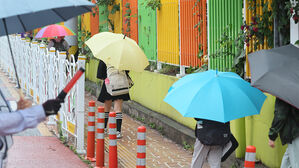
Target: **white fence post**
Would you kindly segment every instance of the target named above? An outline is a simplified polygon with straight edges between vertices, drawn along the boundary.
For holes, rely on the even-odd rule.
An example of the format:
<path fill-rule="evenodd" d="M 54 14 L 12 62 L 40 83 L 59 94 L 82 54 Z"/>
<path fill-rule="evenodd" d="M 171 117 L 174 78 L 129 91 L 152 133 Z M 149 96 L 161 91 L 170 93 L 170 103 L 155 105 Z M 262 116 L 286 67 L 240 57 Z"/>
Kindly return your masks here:
<path fill-rule="evenodd" d="M 76 109 L 77 119 L 76 117 L 77 125 L 77 147 L 76 149 L 79 154 L 85 154 L 86 152 L 84 149 L 84 111 L 85 93 L 85 73 L 83 73 L 83 74 L 79 80 L 78 79 L 77 88 L 77 95 L 76 99 L 77 99 Z M 85 63 L 86 57 L 84 56 L 79 56 L 78 59 L 78 69 L 81 67 L 85 69 Z"/>
<path fill-rule="evenodd" d="M 46 81 L 47 91 L 47 99 L 53 99 L 55 98 L 54 91 L 54 80 L 55 82 L 54 75 L 54 67 L 53 69 L 54 63 L 55 53 L 55 49 L 56 48 L 52 47 L 50 49 L 48 61 L 49 61 L 48 64 L 47 68 L 48 72 L 48 81 Z M 57 116 L 50 116 L 48 121 L 47 124 L 51 125 L 55 125 L 56 123 L 54 118 Z"/>
<path fill-rule="evenodd" d="M 62 90 L 63 90 L 65 86 L 66 74 L 65 59 L 66 61 L 66 52 L 59 52 L 59 62 L 58 66 L 59 76 L 58 80 L 59 82 L 58 89 L 58 93 Z M 62 128 L 61 132 L 62 131 L 64 137 L 69 137 L 63 128 L 67 128 L 67 120 L 65 120 L 65 115 L 67 111 L 67 109 L 68 103 L 66 99 L 65 101 L 62 106 L 62 107 L 59 112 L 59 119 L 62 123 L 61 124 Z"/>
<path fill-rule="evenodd" d="M 46 48 L 44 44 L 40 44 L 39 47 L 39 51 L 37 57 L 38 57 L 39 67 L 39 74 L 38 87 L 37 104 L 42 103 L 46 100 L 45 96 L 46 97 L 45 77 L 46 69 L 45 62 L 47 59 L 46 52 Z"/>

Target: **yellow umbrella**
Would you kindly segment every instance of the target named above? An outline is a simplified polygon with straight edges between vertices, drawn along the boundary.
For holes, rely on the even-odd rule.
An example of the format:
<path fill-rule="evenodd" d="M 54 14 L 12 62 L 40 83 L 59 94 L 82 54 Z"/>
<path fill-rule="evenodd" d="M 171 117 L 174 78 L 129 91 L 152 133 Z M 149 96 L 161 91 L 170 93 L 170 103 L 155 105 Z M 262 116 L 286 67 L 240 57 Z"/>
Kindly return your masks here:
<path fill-rule="evenodd" d="M 117 34 L 109 32 L 102 32 L 95 35 L 85 42 L 90 49 L 95 57 L 102 60 L 107 64 L 109 64 L 120 70 L 131 70 L 139 72 L 143 71 L 145 67 L 149 65 L 148 59 L 147 58 L 142 50 L 135 41 L 127 37 L 122 34 Z"/>

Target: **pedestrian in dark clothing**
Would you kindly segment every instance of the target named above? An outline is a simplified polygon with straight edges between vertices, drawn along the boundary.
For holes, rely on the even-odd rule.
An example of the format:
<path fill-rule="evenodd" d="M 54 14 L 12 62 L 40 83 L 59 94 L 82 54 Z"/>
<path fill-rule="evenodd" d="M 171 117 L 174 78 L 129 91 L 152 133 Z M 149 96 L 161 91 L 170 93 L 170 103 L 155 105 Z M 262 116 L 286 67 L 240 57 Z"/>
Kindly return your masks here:
<path fill-rule="evenodd" d="M 299 159 L 298 161 L 299 155 L 299 109 L 296 108 L 282 100 L 278 98 L 276 98 L 275 107 L 274 117 L 272 123 L 272 125 L 269 131 L 269 146 L 273 148 L 275 147 L 275 143 L 274 142 L 278 136 L 278 133 L 280 136 L 280 140 L 281 138 L 282 145 L 288 144 L 288 146 L 282 160 L 281 167 L 282 168 L 299 168 Z"/>
<path fill-rule="evenodd" d="M 111 96 L 107 91 L 106 87 L 105 82 L 103 82 L 100 94 L 97 100 L 103 103 L 104 103 L 105 117 L 105 129 L 107 126 L 109 115 L 109 114 L 112 104 L 113 101 L 114 103 L 114 110 L 116 113 L 117 134 L 117 138 L 121 138 L 122 136 L 121 132 L 122 118 L 122 105 L 123 101 L 127 101 L 131 99 L 130 98 L 129 94 L 125 94 L 116 96 Z M 97 78 L 104 80 L 107 78 L 107 68 L 106 64 L 102 61 L 100 60 L 98 67 L 97 74 Z M 128 76 L 128 71 L 126 71 L 126 72 Z"/>
<path fill-rule="evenodd" d="M 194 151 L 192 161 L 191 168 L 202 168 L 204 163 L 204 162 L 208 162 L 211 168 L 220 168 L 221 162 L 226 160 L 229 155 L 238 147 L 238 143 L 233 136 L 230 131 L 230 126 L 229 122 L 225 123 L 203 119 L 195 118 L 197 122 L 195 130 L 196 141 L 194 147 Z"/>

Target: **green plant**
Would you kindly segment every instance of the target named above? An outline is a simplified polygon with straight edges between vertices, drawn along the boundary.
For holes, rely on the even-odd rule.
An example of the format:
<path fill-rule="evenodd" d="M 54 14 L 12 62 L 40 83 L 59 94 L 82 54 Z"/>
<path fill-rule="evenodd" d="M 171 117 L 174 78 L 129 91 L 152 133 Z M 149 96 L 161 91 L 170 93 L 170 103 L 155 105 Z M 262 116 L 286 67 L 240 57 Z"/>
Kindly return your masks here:
<path fill-rule="evenodd" d="M 185 72 L 187 73 L 185 74 L 190 74 L 195 72 L 199 67 L 198 64 L 196 67 L 188 66 L 190 67 L 186 68 Z"/>
<path fill-rule="evenodd" d="M 170 75 L 174 75 L 178 73 L 179 71 L 179 67 L 175 66 L 176 65 L 162 64 L 162 69 L 159 70 L 160 73 Z"/>
<path fill-rule="evenodd" d="M 156 124 L 154 123 L 149 123 L 149 126 L 153 129 L 157 128 L 156 127 Z"/>
<path fill-rule="evenodd" d="M 136 119 L 139 121 L 144 122 L 145 120 L 145 118 L 143 117 L 137 117 Z"/>
<path fill-rule="evenodd" d="M 149 9 L 156 10 L 156 9 L 160 10 L 162 4 L 161 4 L 160 0 L 146 0 L 146 1 L 142 3 L 143 6 L 144 4 L 146 8 L 151 8 Z"/>
<path fill-rule="evenodd" d="M 130 17 L 131 15 L 130 3 L 126 3 L 125 6 L 127 9 L 125 11 L 125 16 L 124 14 L 125 18 L 125 23 L 127 27 L 126 32 L 126 34 L 129 38 L 130 36 L 131 27 L 130 29 L 131 23 L 131 21 L 130 23 L 131 19 Z"/>
<path fill-rule="evenodd" d="M 258 46 L 260 45 L 264 45 L 265 42 L 267 42 L 268 47 L 271 48 L 273 47 L 273 28 L 270 27 L 273 27 L 273 11 L 268 8 L 272 5 L 268 3 L 270 2 L 259 1 L 262 3 L 260 3 L 254 0 L 248 0 L 248 5 L 249 3 L 248 9 L 252 14 L 251 20 L 248 24 L 244 23 L 241 27 L 241 30 L 244 31 L 245 36 L 244 43 L 245 41 L 247 47 L 251 46 L 250 45 L 250 41 L 253 41 L 254 46 L 253 50 L 257 50 Z M 258 11 L 261 6 L 262 8 L 262 12 L 261 15 Z"/>
<path fill-rule="evenodd" d="M 194 148 L 194 146 L 189 144 L 185 141 L 183 141 L 183 148 L 187 150 L 193 150 Z"/>
<path fill-rule="evenodd" d="M 145 69 L 152 72 L 153 71 L 156 69 L 157 65 L 157 61 L 149 61 L 149 64 Z"/>
<path fill-rule="evenodd" d="M 158 130 L 159 132 L 163 132 L 163 127 L 162 126 L 158 126 Z"/>
<path fill-rule="evenodd" d="M 227 57 L 231 56 L 234 60 L 232 67 L 227 67 L 229 68 L 224 70 L 226 71 L 231 71 L 235 72 L 241 76 L 241 77 L 244 76 L 245 70 L 244 72 L 245 56 L 244 43 L 246 36 L 241 30 L 236 37 L 233 37 L 230 32 L 231 32 L 232 25 L 227 25 L 224 30 L 222 34 L 220 39 L 217 41 L 220 45 L 219 49 L 214 52 L 216 53 L 210 54 L 210 58 L 215 58 L 227 60 Z M 235 47 L 235 50 L 231 49 Z"/>
<path fill-rule="evenodd" d="M 195 7 L 199 7 L 200 8 L 198 10 L 193 13 L 193 15 L 198 16 L 199 18 L 198 23 L 194 25 L 194 29 L 195 28 L 198 30 L 199 34 L 198 33 L 198 38 L 201 37 L 202 34 L 201 25 L 203 22 L 203 17 L 207 17 L 205 16 L 201 16 L 199 13 L 199 11 L 203 10 L 200 7 L 202 7 L 198 4 L 200 4 L 200 0 L 197 0 L 194 4 L 193 9 L 197 8 Z M 204 53 L 202 44 L 200 42 L 198 45 L 198 51 L 197 56 L 200 60 L 201 58 L 202 57 Z"/>
<path fill-rule="evenodd" d="M 89 39 L 90 39 L 91 35 L 91 33 L 90 32 L 85 30 L 80 30 L 82 31 L 78 31 L 78 46 L 80 54 L 85 55 L 87 59 L 87 62 L 91 57 L 92 59 L 93 55 L 90 49 L 86 46 L 85 42 Z"/>
<path fill-rule="evenodd" d="M 299 21 L 299 5 L 298 0 L 297 0 L 296 4 L 295 1 L 290 1 L 286 2 L 286 6 L 285 7 L 288 12 L 289 17 L 293 19 L 296 25 Z"/>
<path fill-rule="evenodd" d="M 298 21 L 298 16 L 294 9 L 296 8 L 298 12 L 298 7 L 293 7 L 289 0 L 273 0 L 272 2 L 263 0 L 259 1 L 253 0 L 248 0 L 249 4 L 248 9 L 253 15 L 249 23 L 245 23 L 240 27 L 246 35 L 245 42 L 247 47 L 251 46 L 250 45 L 250 41 L 253 41 L 254 46 L 253 47 L 254 50 L 257 50 L 259 45 L 264 45 L 265 41 L 268 48 L 272 48 L 274 46 L 274 42 L 278 43 L 279 40 L 280 45 L 285 45 L 289 43 L 290 25 L 289 21 L 292 16 L 294 21 Z M 278 32 L 276 39 L 274 39 L 274 29 Z M 259 11 L 259 8 L 262 8 L 262 12 Z"/>

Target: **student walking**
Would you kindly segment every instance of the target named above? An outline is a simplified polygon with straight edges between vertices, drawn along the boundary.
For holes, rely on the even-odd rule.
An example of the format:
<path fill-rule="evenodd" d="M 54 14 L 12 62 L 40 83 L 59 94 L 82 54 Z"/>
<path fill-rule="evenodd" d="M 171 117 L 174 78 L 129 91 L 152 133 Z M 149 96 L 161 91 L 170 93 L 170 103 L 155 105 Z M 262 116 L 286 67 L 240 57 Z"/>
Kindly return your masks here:
<path fill-rule="evenodd" d="M 123 118 L 122 113 L 122 107 L 123 101 L 127 101 L 131 99 L 130 98 L 129 93 L 113 96 L 107 92 L 106 83 L 105 85 L 106 82 L 104 81 L 102 85 L 101 91 L 97 101 L 104 103 L 105 117 L 105 129 L 107 126 L 109 115 L 110 109 L 111 111 L 112 102 L 114 102 L 114 110 L 116 113 L 117 135 L 117 138 L 121 138 L 122 136 L 121 132 L 122 118 Z M 107 66 L 101 59 L 98 66 L 97 74 L 97 78 L 102 79 L 100 80 L 105 80 L 107 81 Z M 128 71 L 126 71 L 126 75 L 128 75 Z"/>

